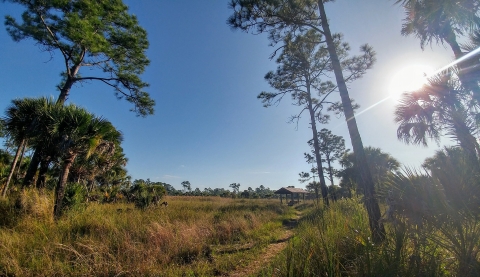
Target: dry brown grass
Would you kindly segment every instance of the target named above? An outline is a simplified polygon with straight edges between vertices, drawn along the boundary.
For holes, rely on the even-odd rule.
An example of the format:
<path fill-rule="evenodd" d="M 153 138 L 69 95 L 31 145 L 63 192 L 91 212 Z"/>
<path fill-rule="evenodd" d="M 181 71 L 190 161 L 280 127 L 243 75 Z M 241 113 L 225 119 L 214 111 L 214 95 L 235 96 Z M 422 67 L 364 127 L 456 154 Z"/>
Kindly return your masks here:
<path fill-rule="evenodd" d="M 21 193 L 16 204 L 9 203 L 20 210 L 14 223 L 0 227 L 0 275 L 27 276 L 153 276 L 157 275 L 166 276 L 210 276 L 230 271 L 249 260 L 254 259 L 259 248 L 275 240 L 281 232 L 281 223 L 287 212 L 285 207 L 281 208 L 277 201 L 269 200 L 238 200 L 215 197 L 168 197 L 169 207 L 159 207 L 141 211 L 128 204 L 102 204 L 92 203 L 84 207 L 70 210 L 59 221 L 53 221 L 51 216 L 52 206 L 52 194 L 33 191 L 26 191 Z M 229 253 L 222 253 L 216 250 L 225 246 L 247 244 L 256 246 L 249 251 Z"/>

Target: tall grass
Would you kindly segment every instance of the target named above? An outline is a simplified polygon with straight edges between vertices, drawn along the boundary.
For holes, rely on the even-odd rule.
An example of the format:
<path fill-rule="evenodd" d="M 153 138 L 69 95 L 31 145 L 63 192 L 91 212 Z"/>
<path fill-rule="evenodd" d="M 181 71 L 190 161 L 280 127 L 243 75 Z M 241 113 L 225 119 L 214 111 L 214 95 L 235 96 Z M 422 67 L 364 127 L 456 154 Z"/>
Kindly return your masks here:
<path fill-rule="evenodd" d="M 384 243 L 376 245 L 372 242 L 368 225 L 368 217 L 360 198 L 340 200 L 330 205 L 328 209 L 317 209 L 304 218 L 300 223 L 295 236 L 288 246 L 276 259 L 271 265 L 257 275 L 262 276 L 379 276 L 452 276 L 455 272 L 455 266 L 449 261 L 450 257 L 447 251 L 431 240 L 416 240 L 412 238 L 404 225 L 387 225 L 387 239 Z M 415 243 L 421 244 L 417 247 Z"/>
<path fill-rule="evenodd" d="M 95 203 L 71 208 L 63 217 L 55 222 L 51 216 L 53 208 L 53 195 L 47 192 L 43 193 L 33 190 L 27 190 L 19 194 L 17 199 L 0 203 L 0 209 L 10 211 L 16 216 L 10 221 L 3 219 L 0 229 L 0 275 L 23 276 L 70 276 L 75 275 L 100 276 L 211 276 L 224 273 L 232 270 L 244 261 L 255 258 L 256 248 L 266 243 L 276 240 L 280 233 L 282 221 L 287 214 L 288 208 L 280 206 L 277 201 L 263 200 L 237 200 L 214 197 L 168 197 L 168 208 L 161 207 L 151 208 L 144 211 L 134 208 L 132 204 L 101 204 Z M 234 245 L 251 245 L 251 251 L 219 251 Z"/>
<path fill-rule="evenodd" d="M 480 171 L 459 147 L 450 147 L 438 152 L 424 163 L 425 170 L 421 172 L 408 169 L 390 176 L 383 186 L 386 190 L 379 192 L 385 200 L 383 221 L 386 225 L 387 239 L 380 244 L 375 244 L 369 239 L 368 220 L 360 198 L 344 199 L 333 204 L 327 209 L 320 208 L 313 212 L 301 223 L 295 238 L 271 266 L 260 273 L 261 276 L 440 276 L 480 276 L 480 183 L 479 179 Z"/>

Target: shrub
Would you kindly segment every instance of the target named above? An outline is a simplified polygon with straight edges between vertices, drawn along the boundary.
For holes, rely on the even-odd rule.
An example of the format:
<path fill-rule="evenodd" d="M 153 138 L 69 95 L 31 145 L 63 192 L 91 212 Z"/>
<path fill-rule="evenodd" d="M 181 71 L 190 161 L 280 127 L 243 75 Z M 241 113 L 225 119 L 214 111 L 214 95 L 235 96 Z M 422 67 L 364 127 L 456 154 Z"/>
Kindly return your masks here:
<path fill-rule="evenodd" d="M 81 204 L 85 203 L 86 199 L 87 192 L 84 186 L 78 183 L 68 183 L 66 189 L 64 198 L 63 203 L 63 208 L 66 209 L 70 209 L 75 207 L 79 207 Z"/>
<path fill-rule="evenodd" d="M 153 204 L 157 204 L 163 197 L 167 193 L 164 187 L 160 185 L 148 185 L 140 183 L 136 185 L 131 188 L 130 193 L 133 197 L 132 196 L 135 206 L 138 208 L 144 209 L 148 207 Z"/>

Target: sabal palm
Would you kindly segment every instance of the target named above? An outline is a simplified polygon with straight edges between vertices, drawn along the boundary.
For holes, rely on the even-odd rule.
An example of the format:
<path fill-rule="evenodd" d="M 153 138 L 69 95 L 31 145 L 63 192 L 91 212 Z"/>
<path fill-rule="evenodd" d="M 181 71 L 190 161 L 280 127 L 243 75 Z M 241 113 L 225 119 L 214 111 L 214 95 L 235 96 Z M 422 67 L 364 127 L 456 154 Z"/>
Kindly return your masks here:
<path fill-rule="evenodd" d="M 113 155 L 109 155 L 104 161 L 102 166 L 102 170 L 98 172 L 95 178 L 98 181 L 99 185 L 117 185 L 124 182 L 127 175 L 127 171 L 125 167 L 128 161 L 128 159 L 123 152 L 123 149 L 119 146 L 115 148 L 115 152 Z"/>
<path fill-rule="evenodd" d="M 457 35 L 463 35 L 473 30 L 476 22 L 480 19 L 477 15 L 480 5 L 479 1 L 473 0 L 460 0 L 456 1 L 446 0 L 396 0 L 396 3 L 401 5 L 405 8 L 406 14 L 402 28 L 402 35 L 415 35 L 420 39 L 422 48 L 426 45 L 434 41 L 443 43 L 444 42 L 448 43 L 454 52 L 456 58 L 460 58 L 463 54 L 457 40 Z"/>
<path fill-rule="evenodd" d="M 396 172 L 400 166 L 400 163 L 393 157 L 389 154 L 382 151 L 381 149 L 368 146 L 369 147 L 365 147 L 365 152 L 369 168 L 372 174 L 377 190 L 383 186 L 383 183 L 390 174 Z M 355 183 L 359 184 L 360 177 L 355 155 L 355 154 L 347 151 L 339 161 L 343 169 L 338 172 L 337 177 L 341 178 L 340 186 L 349 189 L 353 188 Z"/>
<path fill-rule="evenodd" d="M 476 0 L 459 0 L 455 1 L 447 0 L 396 0 L 396 3 L 401 5 L 405 8 L 406 14 L 402 28 L 402 35 L 414 35 L 420 39 L 422 50 L 426 44 L 431 44 L 433 41 L 448 44 L 452 50 L 456 59 L 459 59 L 467 53 L 477 49 L 460 45 L 458 39 L 463 36 L 468 36 L 476 30 L 480 21 L 479 12 L 480 6 L 480 2 Z M 475 100 L 480 104 L 480 89 L 478 85 L 478 73 L 475 69 L 478 64 L 478 59 L 470 58 L 457 64 L 457 68 L 459 69 L 458 76 L 464 88 L 472 92 Z"/>
<path fill-rule="evenodd" d="M 478 170 L 473 166 L 465 152 L 460 147 L 448 147 L 441 151 L 437 151 L 435 155 L 424 162 L 423 166 L 428 170 L 427 174 L 421 174 L 407 170 L 403 173 L 397 173 L 389 179 L 392 201 L 387 213 L 389 216 L 396 215 L 389 219 L 398 219 L 403 218 L 417 226 L 411 229 L 421 233 L 425 236 L 448 251 L 456 258 L 457 272 L 456 276 L 480 276 L 480 264 L 478 260 L 480 250 L 478 242 L 480 238 L 480 224 L 478 219 L 480 203 L 480 197 L 478 175 Z"/>
<path fill-rule="evenodd" d="M 467 151 L 473 163 L 478 164 L 478 157 L 480 157 L 480 147 L 474 135 L 478 133 L 478 128 L 475 122 L 475 114 L 474 107 L 468 108 L 471 101 L 470 95 L 461 89 L 458 81 L 448 76 L 438 77 L 439 76 L 429 79 L 429 84 L 425 85 L 419 90 L 409 93 L 403 94 L 400 103 L 396 108 L 395 113 L 395 122 L 399 124 L 397 131 L 397 137 L 406 143 L 429 145 L 427 144 L 429 139 L 439 142 L 440 137 L 445 134 L 459 141 L 460 146 Z"/>
<path fill-rule="evenodd" d="M 126 165 L 127 159 L 119 142 L 115 142 L 115 148 L 113 154 L 111 151 L 105 152 L 100 152 L 98 151 L 87 157 L 86 155 L 79 156 L 72 167 L 70 180 L 77 182 L 82 182 L 86 183 L 89 190 L 92 190 L 96 181 L 100 180 L 99 183 L 104 184 L 106 183 L 111 184 L 110 180 L 114 180 L 117 173 L 121 179 L 121 171 L 127 172 L 123 167 Z M 113 176 L 111 178 L 107 176 Z"/>
<path fill-rule="evenodd" d="M 66 186 L 70 170 L 76 158 L 80 155 L 84 155 L 89 156 L 96 151 L 105 152 L 114 152 L 116 142 L 121 141 L 122 138 L 121 133 L 116 130 L 109 121 L 95 116 L 84 109 L 72 105 L 65 107 L 64 114 L 56 126 L 56 138 L 58 141 L 57 146 L 62 158 L 61 167 L 61 171 L 56 189 L 56 193 L 54 211 L 56 217 L 61 215 L 62 204 Z"/>
<path fill-rule="evenodd" d="M 34 145 L 34 141 L 39 137 L 39 130 L 46 112 L 48 108 L 55 105 L 53 99 L 43 98 L 27 98 L 23 99 L 19 99 L 13 100 L 11 106 L 7 108 L 4 119 L 2 119 L 5 131 L 13 140 L 18 145 L 17 150 L 10 169 L 9 175 L 2 191 L 2 195 L 5 196 L 16 166 L 22 148 L 26 146 L 27 140 L 30 140 Z"/>

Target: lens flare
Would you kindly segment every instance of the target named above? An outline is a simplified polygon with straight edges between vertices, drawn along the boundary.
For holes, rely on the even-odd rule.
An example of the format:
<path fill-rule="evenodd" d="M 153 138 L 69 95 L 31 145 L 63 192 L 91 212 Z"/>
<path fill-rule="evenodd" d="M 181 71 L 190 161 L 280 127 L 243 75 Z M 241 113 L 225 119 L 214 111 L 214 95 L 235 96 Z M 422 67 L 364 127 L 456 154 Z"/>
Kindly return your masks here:
<path fill-rule="evenodd" d="M 419 86 L 412 84 L 414 83 L 411 78 L 407 78 L 408 81 L 400 81 L 400 83 L 411 83 L 413 88 L 413 90 L 421 87 L 429 77 L 433 76 L 447 70 L 452 67 L 463 61 L 480 54 L 480 47 L 458 59 L 452 62 L 437 70 L 429 72 L 422 72 L 422 76 L 419 80 L 423 80 L 420 84 Z M 360 115 L 377 106 L 394 96 L 397 100 L 403 91 L 411 91 L 411 88 L 402 88 L 400 85 L 396 86 L 394 81 L 392 81 L 391 89 L 389 93 L 390 95 L 380 100 L 376 103 L 372 105 L 357 113 L 355 116 L 360 116 Z M 335 129 L 345 123 L 342 123 L 333 128 Z M 347 121 L 351 120 L 353 118 L 348 118 Z M 426 68 L 431 69 L 430 67 L 426 66 Z M 402 77 L 398 79 L 403 79 Z M 422 68 L 422 66 L 419 67 Z M 395 79 L 395 74 L 394 79 Z"/>
<path fill-rule="evenodd" d="M 432 67 L 424 65 L 410 65 L 399 70 L 393 77 L 390 83 L 389 90 L 389 94 L 394 100 L 398 100 L 401 94 L 405 92 L 410 92 L 416 90 L 420 88 L 427 83 L 429 76 L 434 73 L 434 69 Z"/>

